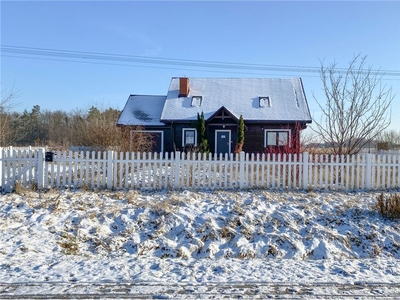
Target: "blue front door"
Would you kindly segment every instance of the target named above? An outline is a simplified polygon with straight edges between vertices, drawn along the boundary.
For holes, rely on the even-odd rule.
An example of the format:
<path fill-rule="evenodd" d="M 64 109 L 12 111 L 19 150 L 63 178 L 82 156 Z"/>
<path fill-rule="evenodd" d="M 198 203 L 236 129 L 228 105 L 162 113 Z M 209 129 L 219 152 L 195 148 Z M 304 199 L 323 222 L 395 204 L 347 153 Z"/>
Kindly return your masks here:
<path fill-rule="evenodd" d="M 215 149 L 215 153 L 219 154 L 221 153 L 223 154 L 232 152 L 231 151 L 231 134 L 230 130 L 216 130 Z"/>

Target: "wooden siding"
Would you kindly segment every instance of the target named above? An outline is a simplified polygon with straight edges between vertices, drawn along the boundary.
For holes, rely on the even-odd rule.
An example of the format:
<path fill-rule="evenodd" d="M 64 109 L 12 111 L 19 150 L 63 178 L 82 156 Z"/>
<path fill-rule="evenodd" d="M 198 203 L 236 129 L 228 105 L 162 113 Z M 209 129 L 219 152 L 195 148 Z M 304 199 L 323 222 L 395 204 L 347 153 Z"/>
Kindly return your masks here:
<path fill-rule="evenodd" d="M 185 123 L 173 124 L 174 138 L 173 144 L 174 143 L 173 147 L 175 150 L 176 151 L 185 151 L 184 147 L 182 145 L 183 133 L 183 129 L 186 128 L 191 128 L 195 129 L 195 125 L 193 121 L 193 123 Z"/>
<path fill-rule="evenodd" d="M 291 135 L 291 148 L 296 149 L 300 144 L 300 136 L 296 129 L 294 124 L 288 125 L 290 124 L 245 124 L 247 129 L 245 132 L 245 139 L 243 147 L 243 151 L 247 153 L 262 153 L 266 152 L 264 145 L 264 132 L 266 129 L 279 130 L 286 129 L 290 129 Z"/>
<path fill-rule="evenodd" d="M 300 135 L 294 124 L 249 124 L 245 122 L 245 139 L 243 147 L 243 151 L 247 153 L 262 153 L 266 152 L 264 145 L 264 130 L 269 129 L 276 130 L 287 129 L 291 129 L 291 148 L 295 149 L 300 147 Z M 194 122 L 185 122 L 187 123 L 169 124 L 164 127 L 156 126 L 147 126 L 144 130 L 156 130 L 164 132 L 164 152 L 182 151 L 186 151 L 182 145 L 183 131 L 184 128 L 195 128 Z M 238 126 L 229 122 L 234 122 L 236 121 L 228 117 L 223 121 L 227 121 L 225 124 L 217 123 L 222 121 L 217 118 L 213 118 L 210 123 L 206 123 L 207 136 L 210 150 L 213 153 L 215 149 L 215 134 L 216 130 L 231 130 L 231 153 L 234 152 L 236 144 Z"/>

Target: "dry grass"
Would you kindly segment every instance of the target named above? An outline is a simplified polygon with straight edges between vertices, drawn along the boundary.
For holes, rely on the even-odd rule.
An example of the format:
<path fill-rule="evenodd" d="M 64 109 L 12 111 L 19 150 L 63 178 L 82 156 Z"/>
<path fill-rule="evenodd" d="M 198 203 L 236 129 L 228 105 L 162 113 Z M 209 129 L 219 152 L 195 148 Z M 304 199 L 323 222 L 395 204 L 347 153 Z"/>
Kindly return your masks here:
<path fill-rule="evenodd" d="M 15 185 L 14 189 L 15 193 L 19 195 L 23 195 L 28 191 L 30 190 L 26 188 L 19 182 L 16 182 Z"/>
<path fill-rule="evenodd" d="M 15 182 L 14 192 L 19 195 L 24 195 L 30 192 L 36 192 L 38 191 L 38 187 L 37 183 L 33 181 L 27 186 L 22 183 L 18 181 Z"/>
<path fill-rule="evenodd" d="M 157 214 L 162 215 L 167 215 L 176 212 L 179 208 L 182 203 L 180 199 L 177 195 L 173 194 L 172 193 L 171 197 L 161 201 L 154 203 L 151 205 L 153 209 Z"/>
<path fill-rule="evenodd" d="M 61 242 L 59 242 L 59 245 L 62 249 L 63 254 L 68 255 L 77 255 L 78 253 L 78 242 L 75 236 L 74 236 L 70 234 L 62 233 L 61 236 L 64 240 Z"/>
<path fill-rule="evenodd" d="M 398 194 L 394 194 L 384 195 L 384 193 L 381 193 L 377 198 L 378 204 L 377 202 L 377 206 L 381 215 L 386 218 L 393 219 L 399 219 L 400 217 L 400 195 Z"/>

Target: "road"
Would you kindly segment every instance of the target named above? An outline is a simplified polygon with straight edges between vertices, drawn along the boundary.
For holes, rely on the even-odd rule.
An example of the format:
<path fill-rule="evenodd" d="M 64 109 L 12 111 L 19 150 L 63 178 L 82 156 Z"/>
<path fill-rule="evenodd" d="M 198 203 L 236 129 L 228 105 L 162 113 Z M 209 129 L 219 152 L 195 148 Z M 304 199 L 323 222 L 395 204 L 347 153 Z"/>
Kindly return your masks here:
<path fill-rule="evenodd" d="M 265 299 L 269 298 L 274 299 L 400 299 L 400 284 L 380 283 L 368 283 L 340 284 L 334 283 L 284 284 L 261 282 L 203 283 L 199 284 L 193 283 L 176 283 L 172 284 L 143 282 L 139 283 L 88 283 L 40 282 L 38 283 L 0 283 L 0 299 L 218 299 Z"/>

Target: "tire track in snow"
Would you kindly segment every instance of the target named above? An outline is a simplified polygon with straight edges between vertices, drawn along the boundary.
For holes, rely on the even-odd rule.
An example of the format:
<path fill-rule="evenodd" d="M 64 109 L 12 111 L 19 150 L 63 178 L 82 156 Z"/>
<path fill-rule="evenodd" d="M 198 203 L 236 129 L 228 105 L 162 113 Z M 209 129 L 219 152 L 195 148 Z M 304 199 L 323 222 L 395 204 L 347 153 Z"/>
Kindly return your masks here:
<path fill-rule="evenodd" d="M 350 284 L 328 283 L 290 283 L 284 284 L 265 282 L 200 283 L 176 283 L 172 284 L 148 282 L 132 283 L 81 283 L 49 282 L 27 283 L 0 283 L 0 299 L 204 299 L 227 298 L 250 299 L 263 299 L 267 298 L 286 299 L 398 299 L 400 295 L 400 283 L 375 283 L 361 282 Z"/>

